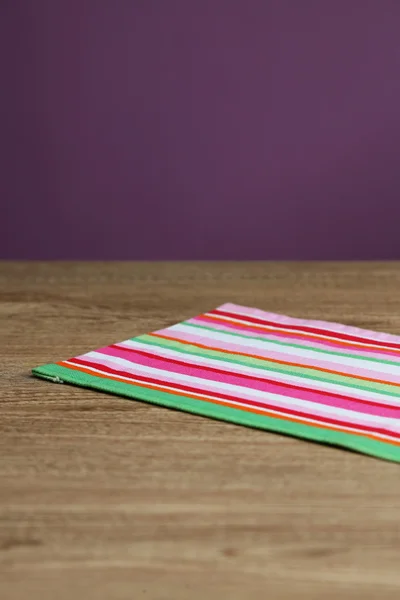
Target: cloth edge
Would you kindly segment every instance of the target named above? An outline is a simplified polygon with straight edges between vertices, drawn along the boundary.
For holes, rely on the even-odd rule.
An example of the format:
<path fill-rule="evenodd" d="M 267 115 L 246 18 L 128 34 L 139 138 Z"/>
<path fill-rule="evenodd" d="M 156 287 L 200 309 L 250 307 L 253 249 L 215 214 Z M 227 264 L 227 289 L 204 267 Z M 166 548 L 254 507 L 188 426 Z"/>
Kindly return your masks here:
<path fill-rule="evenodd" d="M 135 400 L 142 401 L 210 418 L 253 428 L 260 429 L 313 442 L 342 448 L 386 460 L 400 463 L 400 448 L 384 441 L 374 440 L 358 434 L 325 429 L 318 426 L 289 422 L 282 419 L 257 414 L 245 413 L 239 409 L 215 405 L 208 402 L 181 396 L 177 399 L 177 395 L 156 390 L 145 389 L 135 384 L 116 381 L 69 369 L 54 363 L 36 367 L 31 371 L 34 376 L 56 383 L 66 383 L 105 392 Z"/>

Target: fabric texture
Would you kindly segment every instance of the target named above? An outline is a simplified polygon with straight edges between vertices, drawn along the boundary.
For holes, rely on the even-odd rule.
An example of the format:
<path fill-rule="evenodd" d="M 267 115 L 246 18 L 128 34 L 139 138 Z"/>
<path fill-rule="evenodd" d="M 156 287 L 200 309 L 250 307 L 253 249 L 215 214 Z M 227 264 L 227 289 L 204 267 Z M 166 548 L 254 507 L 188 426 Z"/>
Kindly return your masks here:
<path fill-rule="evenodd" d="M 298 319 L 228 303 L 216 309 L 168 328 L 127 340 L 66 360 L 32 369 L 35 375 L 57 382 L 64 382 L 101 390 L 197 414 L 347 448 L 400 463 L 400 337 L 333 323 Z"/>

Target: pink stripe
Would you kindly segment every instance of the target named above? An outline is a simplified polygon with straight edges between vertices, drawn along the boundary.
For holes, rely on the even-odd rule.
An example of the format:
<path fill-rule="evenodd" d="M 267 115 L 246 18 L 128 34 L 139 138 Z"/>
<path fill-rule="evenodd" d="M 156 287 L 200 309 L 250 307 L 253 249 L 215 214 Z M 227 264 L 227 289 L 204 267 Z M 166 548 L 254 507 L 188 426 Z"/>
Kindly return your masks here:
<path fill-rule="evenodd" d="M 317 403 L 368 414 L 391 418 L 398 418 L 400 414 L 400 408 L 392 407 L 375 406 L 371 404 L 363 404 L 354 399 L 343 399 L 327 392 L 319 393 L 312 390 L 301 390 L 285 388 L 277 384 L 249 379 L 244 379 L 237 375 L 225 371 L 224 374 L 216 373 L 191 364 L 179 365 L 173 363 L 160 356 L 147 357 L 137 352 L 114 347 L 105 347 L 97 351 L 105 355 L 118 357 L 138 364 L 182 374 L 198 377 L 211 381 L 215 380 L 233 385 L 245 386 L 249 388 Z"/>
<path fill-rule="evenodd" d="M 239 364 L 231 363 L 205 357 L 206 363 L 200 363 L 198 356 L 192 354 L 175 351 L 177 356 L 189 364 L 201 366 L 203 364 L 217 368 L 225 369 L 229 366 L 229 372 L 247 375 L 249 374 L 248 367 Z M 371 397 L 368 393 L 361 389 L 351 388 L 351 394 L 353 398 L 373 402 L 378 402 L 387 406 L 400 407 L 400 399 L 374 392 L 380 398 Z M 322 394 L 325 394 L 324 383 L 313 379 L 304 378 L 297 376 L 299 380 L 296 385 L 303 386 Z M 138 344 L 140 348 L 153 355 L 169 357 L 171 353 L 169 349 L 144 343 L 140 343 L 133 340 Z M 271 379 L 280 382 L 287 383 L 287 379 L 286 375 L 278 372 L 266 372 L 258 368 L 259 373 L 255 376 Z M 349 395 L 350 388 L 336 383 L 335 385 L 340 388 L 341 395 Z M 133 348 L 126 342 L 121 342 L 116 345 L 122 348 Z"/>
<path fill-rule="evenodd" d="M 305 347 L 313 348 L 317 349 L 330 350 L 347 354 L 357 357 L 358 356 L 374 358 L 383 360 L 385 359 L 400 363 L 400 354 L 387 350 L 376 352 L 372 349 L 362 349 L 351 346 L 345 347 L 342 345 L 336 344 L 330 340 L 322 341 L 313 340 L 293 334 L 289 336 L 285 332 L 273 331 L 269 332 L 254 328 L 250 325 L 242 325 L 238 326 L 227 321 L 219 321 L 210 318 L 205 315 L 201 315 L 187 321 L 187 322 L 206 326 L 223 331 L 231 331 L 243 335 L 250 338 L 255 337 L 259 337 L 268 340 L 286 341 L 288 343 L 297 343 Z"/>
<path fill-rule="evenodd" d="M 368 339 L 384 344 L 386 342 L 400 344 L 400 336 L 395 335 L 382 332 L 378 332 L 351 326 L 344 325 L 339 323 L 295 318 L 268 312 L 253 308 L 246 307 L 230 303 L 226 303 L 215 310 L 222 310 L 231 312 L 244 318 L 246 314 L 249 316 L 267 320 L 272 320 L 287 325 L 292 325 L 317 328 L 326 330 L 327 334 L 338 332 L 354 336 L 363 337 L 368 344 Z"/>
<path fill-rule="evenodd" d="M 292 356 L 274 351 L 257 349 L 254 348 L 250 345 L 240 345 L 230 342 L 223 342 L 219 340 L 208 338 L 190 333 L 166 329 L 158 332 L 166 337 L 209 346 L 216 350 L 221 349 L 230 351 L 250 354 L 256 358 L 259 357 L 276 360 L 295 363 L 304 367 L 319 367 L 324 369 L 328 369 L 351 376 L 357 376 L 377 379 L 389 383 L 400 383 L 400 376 L 355 367 L 321 360 L 309 359 L 295 355 Z"/>
<path fill-rule="evenodd" d="M 227 391 L 226 393 L 237 398 L 237 404 L 245 407 L 245 400 L 255 401 L 261 404 L 267 404 L 275 407 L 277 411 L 284 409 L 295 409 L 300 410 L 311 419 L 315 416 L 322 418 L 330 418 L 339 419 L 350 426 L 358 427 L 357 425 L 373 427 L 371 421 L 364 419 L 360 413 L 355 413 L 344 416 L 343 414 L 334 415 L 323 410 L 323 405 L 314 405 L 312 414 L 306 407 L 296 407 L 290 400 L 286 400 L 285 396 L 280 396 L 279 401 L 268 398 L 264 403 L 262 397 L 257 397 L 251 394 L 242 391 L 235 393 L 231 391 Z M 118 365 L 111 361 L 107 361 L 107 356 L 96 358 L 83 355 L 77 358 L 83 359 L 94 367 L 101 370 L 101 366 L 104 365 L 115 370 L 123 371 L 125 373 L 123 376 L 129 378 L 130 376 L 134 378 L 135 374 L 147 376 L 142 370 L 133 363 L 131 367 Z M 196 388 L 200 394 L 213 395 L 213 389 L 212 385 L 205 381 L 200 387 L 197 382 L 191 385 Z M 172 387 L 179 386 L 179 382 L 173 380 L 169 372 L 165 372 L 161 375 L 149 375 L 161 380 Z M 383 427 L 387 430 L 387 434 L 394 433 L 398 434 L 395 429 L 390 429 L 385 421 L 380 421 L 375 424 L 377 428 Z M 69 362 L 73 363 L 73 358 Z M 225 391 L 221 390 L 222 394 Z"/>

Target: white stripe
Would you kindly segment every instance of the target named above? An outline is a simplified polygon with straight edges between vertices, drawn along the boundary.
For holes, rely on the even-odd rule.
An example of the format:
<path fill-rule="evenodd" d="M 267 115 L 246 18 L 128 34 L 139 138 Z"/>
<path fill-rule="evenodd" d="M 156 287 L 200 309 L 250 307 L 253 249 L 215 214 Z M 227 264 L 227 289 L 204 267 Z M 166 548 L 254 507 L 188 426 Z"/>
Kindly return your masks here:
<path fill-rule="evenodd" d="M 364 425 L 379 426 L 387 426 L 393 423 L 393 419 L 341 408 L 277 394 L 213 380 L 208 380 L 194 376 L 134 363 L 123 358 L 106 355 L 96 351 L 90 351 L 82 357 L 92 360 L 114 364 L 135 375 L 145 375 L 166 380 L 171 383 L 185 383 L 201 390 L 211 393 L 215 390 L 228 393 L 239 398 L 242 394 L 256 401 L 270 401 L 277 405 L 285 406 L 287 408 L 296 408 L 310 412 L 320 413 L 320 416 L 334 417 L 352 420 Z"/>
<path fill-rule="evenodd" d="M 379 351 L 379 349 L 394 350 L 384 344 L 388 341 L 386 340 L 375 339 L 378 345 L 367 342 L 369 338 L 365 338 L 358 333 L 354 334 L 349 333 L 348 331 L 332 330 L 324 328 L 326 332 L 325 334 L 320 333 L 316 334 L 305 331 L 294 330 L 289 327 L 296 324 L 283 322 L 280 318 L 276 325 L 263 325 L 262 327 L 272 331 L 288 332 L 295 334 L 314 338 L 317 334 L 319 338 L 322 338 L 331 341 L 338 341 L 350 345 L 358 344 L 362 343 L 362 345 Z M 205 313 L 206 316 L 217 317 L 220 319 L 248 325 L 257 328 L 262 324 L 255 324 L 246 320 L 244 313 L 239 313 L 235 312 L 238 318 L 235 318 L 233 315 L 228 317 L 221 315 L 214 315 L 211 313 Z M 355 335 L 363 338 L 363 342 L 357 342 L 350 340 L 339 339 L 333 335 L 329 335 L 330 331 L 332 334 L 339 333 L 344 333 L 347 335 Z M 309 323 L 300 324 L 300 326 L 310 327 L 314 326 Z M 395 337 L 395 343 L 400 343 L 400 339 Z M 370 333 L 375 335 L 376 335 L 375 331 Z M 286 327 L 280 327 L 279 324 L 283 326 L 284 325 Z"/>
<path fill-rule="evenodd" d="M 392 375 L 400 376 L 400 367 L 377 362 L 374 369 L 368 368 L 365 362 L 359 359 L 333 355 L 326 356 L 326 358 L 321 358 L 321 354 L 312 350 L 305 350 L 297 348 L 292 348 L 288 346 L 279 346 L 270 342 L 253 339 L 249 340 L 234 336 L 215 330 L 207 330 L 183 324 L 178 324 L 168 328 L 168 331 L 175 331 L 204 338 L 236 345 L 245 348 L 252 349 L 252 348 L 266 351 L 270 351 L 292 357 L 300 357 L 313 360 L 319 363 L 330 362 L 356 368 L 360 368 L 366 371 L 374 371 L 378 374 L 382 372 Z"/>
<path fill-rule="evenodd" d="M 357 425 L 346 427 L 348 426 L 341 425 L 337 427 L 341 430 L 352 432 L 358 432 L 364 435 L 368 435 L 368 432 L 365 432 L 357 428 Z M 173 387 L 173 385 L 164 384 L 160 385 L 151 383 L 150 385 L 155 387 L 155 388 L 166 389 L 180 393 L 184 392 L 178 388 Z M 254 407 L 261 412 L 272 413 L 281 416 L 291 416 L 278 410 L 267 408 L 269 409 L 264 409 L 261 407 Z M 119 374 L 117 378 L 128 382 L 135 382 L 139 384 L 144 384 L 139 380 L 135 379 L 134 376 L 130 377 L 126 377 Z M 320 426 L 324 423 L 308 417 L 299 417 L 302 421 Z M 85 369 L 94 373 L 108 374 L 104 371 L 95 367 L 85 366 Z M 374 433 L 375 436 L 380 438 L 389 440 L 396 439 L 389 435 L 378 433 Z M 215 399 L 211 395 L 207 395 L 200 392 L 196 392 L 196 396 L 200 396 L 206 399 Z M 242 407 L 248 407 L 244 403 L 232 401 L 227 401 L 227 403 Z M 79 366 L 74 364 L 73 360 L 74 359 L 63 361 L 66 365 Z"/>
<path fill-rule="evenodd" d="M 221 360 L 180 351 L 164 347 L 143 342 L 138 342 L 134 339 L 121 342 L 117 345 L 122 348 L 130 348 L 145 351 L 152 354 L 171 358 L 183 361 L 199 366 L 208 366 L 229 372 L 248 375 L 263 378 L 267 378 L 275 381 L 297 385 L 317 391 L 326 391 L 360 399 L 380 402 L 389 406 L 400 406 L 400 397 L 398 398 L 384 394 L 378 392 L 350 387 L 335 383 L 319 381 L 305 377 L 283 373 Z"/>

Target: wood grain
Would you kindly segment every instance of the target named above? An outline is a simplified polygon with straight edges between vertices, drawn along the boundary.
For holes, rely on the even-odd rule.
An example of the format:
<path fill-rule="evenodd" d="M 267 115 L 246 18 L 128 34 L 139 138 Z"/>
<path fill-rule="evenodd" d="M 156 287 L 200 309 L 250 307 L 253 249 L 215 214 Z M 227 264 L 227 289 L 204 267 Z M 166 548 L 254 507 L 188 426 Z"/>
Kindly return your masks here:
<path fill-rule="evenodd" d="M 400 265 L 396 263 L 210 263 L 0 263 L 0 320 L 1 348 L 0 411 L 0 598 L 6 600 L 27 599 L 144 600 L 289 599 L 398 599 L 400 592 L 400 466 L 340 450 L 134 402 L 98 392 L 44 382 L 29 376 L 32 366 L 70 356 L 176 322 L 229 300 L 268 310 L 319 319 L 327 319 L 400 334 Z"/>

